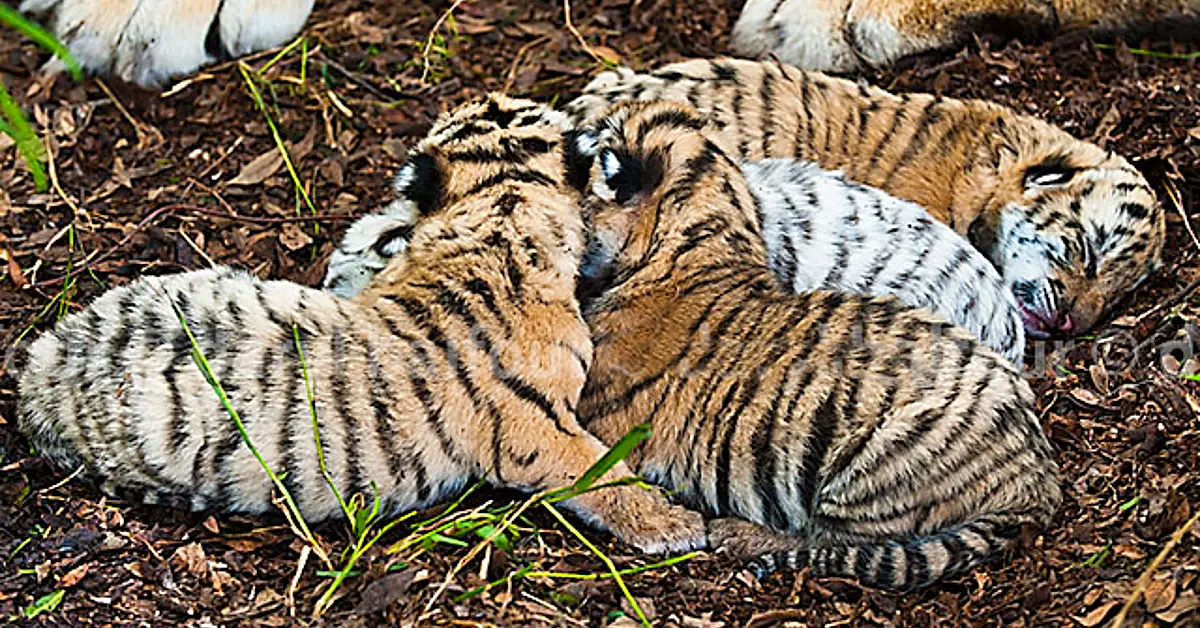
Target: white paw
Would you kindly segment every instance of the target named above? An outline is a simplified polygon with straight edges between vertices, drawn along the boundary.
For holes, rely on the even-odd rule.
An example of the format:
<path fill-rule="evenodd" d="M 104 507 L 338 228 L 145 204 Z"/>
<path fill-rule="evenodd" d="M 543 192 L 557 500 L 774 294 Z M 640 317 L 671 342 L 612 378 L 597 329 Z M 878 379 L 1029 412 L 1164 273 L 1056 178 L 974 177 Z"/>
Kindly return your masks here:
<path fill-rule="evenodd" d="M 852 45 L 845 38 L 842 26 L 850 4 L 849 0 L 749 0 L 732 32 L 732 47 L 740 55 L 754 58 L 771 53 L 783 61 L 805 69 L 832 72 L 849 72 L 860 68 L 860 63 Z"/>
<path fill-rule="evenodd" d="M 19 9 L 28 13 L 53 15 L 50 27 L 87 71 L 112 76 L 145 86 L 156 86 L 175 76 L 189 73 L 222 56 L 234 57 L 281 44 L 299 31 L 312 8 L 313 0 L 147 0 L 24 0 Z M 61 70 L 61 62 L 54 60 L 46 68 L 51 71 Z"/>

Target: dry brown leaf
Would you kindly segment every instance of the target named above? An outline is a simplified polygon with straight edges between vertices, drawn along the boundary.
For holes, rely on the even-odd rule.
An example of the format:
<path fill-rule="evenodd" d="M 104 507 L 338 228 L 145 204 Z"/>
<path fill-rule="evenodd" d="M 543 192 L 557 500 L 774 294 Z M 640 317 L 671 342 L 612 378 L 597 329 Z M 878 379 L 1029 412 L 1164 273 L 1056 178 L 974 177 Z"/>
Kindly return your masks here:
<path fill-rule="evenodd" d="M 1190 613 L 1200 608 L 1200 599 L 1195 592 L 1189 591 L 1184 591 L 1179 594 L 1170 608 L 1156 613 L 1156 617 L 1168 623 L 1173 623 L 1186 614 Z"/>
<path fill-rule="evenodd" d="M 207 570 L 207 559 L 204 551 L 199 543 L 191 543 L 181 547 L 176 550 L 171 559 L 172 563 L 190 573 L 197 575 L 203 575 Z"/>
<path fill-rule="evenodd" d="M 227 185 L 256 185 L 261 183 L 278 171 L 283 165 L 282 155 L 276 147 L 258 156 L 245 165 L 233 179 L 229 181 Z"/>
<path fill-rule="evenodd" d="M 1164 578 L 1151 581 L 1143 594 L 1145 606 L 1149 612 L 1154 613 L 1165 610 L 1173 604 L 1176 598 L 1176 584 L 1174 580 L 1169 578 Z"/>
<path fill-rule="evenodd" d="M 299 223 L 283 223 L 279 237 L 280 242 L 290 251 L 294 251 L 304 247 L 312 243 L 312 238 L 304 232 Z"/>
<path fill-rule="evenodd" d="M 1081 625 L 1089 628 L 1100 624 L 1118 606 L 1119 602 L 1115 601 L 1111 601 L 1103 604 L 1083 616 L 1077 616 L 1073 618 Z"/>
<path fill-rule="evenodd" d="M 1089 371 L 1093 385 L 1100 393 L 1106 397 L 1110 394 L 1109 381 L 1108 373 L 1105 367 L 1100 363 L 1089 365 Z"/>
<path fill-rule="evenodd" d="M 591 51 L 607 63 L 611 65 L 619 65 L 622 58 L 619 52 L 607 46 L 591 46 Z"/>
<path fill-rule="evenodd" d="M 350 31 L 355 37 L 355 39 L 366 43 L 377 44 L 381 44 L 385 42 L 387 38 L 387 31 L 382 28 L 369 24 L 366 15 L 361 12 L 356 12 L 346 17 L 346 23 Z"/>
<path fill-rule="evenodd" d="M 412 584 L 415 574 L 414 570 L 408 569 L 403 571 L 387 575 L 373 582 L 364 589 L 359 603 L 354 612 L 358 617 L 379 612 L 408 597 L 408 592 Z"/>
<path fill-rule="evenodd" d="M 459 32 L 464 35 L 472 36 L 485 34 L 494 31 L 496 27 L 491 19 L 472 16 L 468 14 L 457 15 L 455 19 Z"/>
<path fill-rule="evenodd" d="M 702 614 L 700 617 L 683 616 L 680 621 L 681 626 L 685 628 L 724 628 L 727 624 L 722 621 L 716 621 L 712 620 L 712 612 Z"/>
<path fill-rule="evenodd" d="M 1101 406 L 1103 402 L 1098 395 L 1091 391 L 1083 388 L 1075 388 L 1070 393 L 1073 398 L 1081 403 L 1091 406 Z"/>
<path fill-rule="evenodd" d="M 222 595 L 224 589 L 235 582 L 234 578 L 229 573 L 215 568 L 210 570 L 210 577 L 215 596 Z"/>
<path fill-rule="evenodd" d="M 86 575 L 90 569 L 91 563 L 85 563 L 72 569 L 60 578 L 58 584 L 58 588 L 70 588 L 82 580 Z"/>
<path fill-rule="evenodd" d="M 16 287 L 21 288 L 25 287 L 29 283 L 22 271 L 20 265 L 16 261 L 13 254 L 10 249 L 4 249 L 0 251 L 6 261 L 8 274 L 10 279 Z"/>

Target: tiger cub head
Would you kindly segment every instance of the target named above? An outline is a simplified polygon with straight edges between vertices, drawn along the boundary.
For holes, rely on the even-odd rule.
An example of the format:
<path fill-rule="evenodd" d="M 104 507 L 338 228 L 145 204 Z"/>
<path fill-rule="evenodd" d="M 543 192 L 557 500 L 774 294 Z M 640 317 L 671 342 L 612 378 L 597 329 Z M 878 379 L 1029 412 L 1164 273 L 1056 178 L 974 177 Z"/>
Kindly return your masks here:
<path fill-rule="evenodd" d="M 767 266 L 766 250 L 759 229 L 755 203 L 739 165 L 710 139 L 710 119 L 686 105 L 665 100 L 644 102 L 627 101 L 612 106 L 576 139 L 579 153 L 594 155 L 589 196 L 585 196 L 584 216 L 589 228 L 587 245 L 580 271 L 579 295 L 585 303 L 657 260 L 670 259 L 672 264 L 682 264 L 684 255 L 696 260 L 698 252 L 706 264 L 716 256 Z"/>
<path fill-rule="evenodd" d="M 992 147 L 998 180 L 981 193 L 992 197 L 987 210 L 972 223 L 967 234 L 972 243 L 992 260 L 1015 295 L 1026 329 L 1035 337 L 1078 334 L 1089 330 L 1120 298 L 1132 290 L 1158 268 L 1165 237 L 1164 214 L 1144 176 L 1125 159 L 1088 142 L 1080 141 L 1044 122 L 1022 116 L 1019 124 L 1002 124 Z"/>
<path fill-rule="evenodd" d="M 480 101 L 458 107 L 440 117 L 423 140 L 411 152 L 394 179 L 395 200 L 380 212 L 366 215 L 352 225 L 331 257 L 323 288 L 347 299 L 358 294 L 394 259 L 401 259 L 419 234 L 413 231 L 421 217 L 448 210 L 465 199 L 475 198 L 496 204 L 503 215 L 506 204 L 512 204 L 513 198 L 497 191 L 504 183 L 524 183 L 572 193 L 575 207 L 580 203 L 576 197 L 586 180 L 591 157 L 576 154 L 575 134 L 565 115 L 535 102 L 492 94 Z M 466 224 L 450 221 L 445 229 L 462 229 Z M 565 230 L 569 234 L 579 231 L 573 228 Z"/>

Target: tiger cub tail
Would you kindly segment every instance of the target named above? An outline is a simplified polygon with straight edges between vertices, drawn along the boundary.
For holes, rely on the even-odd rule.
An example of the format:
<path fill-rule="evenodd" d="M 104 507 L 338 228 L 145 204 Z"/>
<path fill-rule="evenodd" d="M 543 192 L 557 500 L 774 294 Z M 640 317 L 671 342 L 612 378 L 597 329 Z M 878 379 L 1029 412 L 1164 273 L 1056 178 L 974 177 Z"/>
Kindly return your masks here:
<path fill-rule="evenodd" d="M 932 535 L 867 544 L 851 545 L 794 547 L 763 554 L 751 560 L 747 567 L 759 580 L 778 570 L 809 567 L 813 576 L 855 578 L 864 585 L 883 589 L 906 590 L 926 587 L 944 578 L 962 574 L 997 557 L 1020 538 L 1022 529 L 1033 519 L 1046 523 L 1050 513 L 1022 513 L 985 514 L 968 522 L 940 530 Z"/>

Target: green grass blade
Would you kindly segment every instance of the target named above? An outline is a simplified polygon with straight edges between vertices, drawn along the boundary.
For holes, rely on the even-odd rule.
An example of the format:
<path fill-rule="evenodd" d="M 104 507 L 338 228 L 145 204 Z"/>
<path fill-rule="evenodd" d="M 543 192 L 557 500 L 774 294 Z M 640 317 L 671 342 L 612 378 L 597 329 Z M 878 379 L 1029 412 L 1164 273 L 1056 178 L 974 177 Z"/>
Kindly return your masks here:
<path fill-rule="evenodd" d="M 40 598 L 24 609 L 22 613 L 26 619 L 32 619 L 43 613 L 48 613 L 53 611 L 60 605 L 66 592 L 62 589 L 56 589 L 55 591 Z"/>
<path fill-rule="evenodd" d="M 577 494 L 587 491 L 598 479 L 606 474 L 627 457 L 631 451 L 651 434 L 651 428 L 649 423 L 642 423 L 631 429 L 579 478 L 571 488 Z"/>
<path fill-rule="evenodd" d="M 1133 55 L 1172 60 L 1185 60 L 1200 59 L 1200 51 L 1188 53 L 1171 53 L 1154 51 L 1137 48 L 1129 48 L 1128 52 Z M 1113 50 L 1117 49 L 1117 45 L 1097 43 L 1095 48 L 1105 50 Z"/>
<path fill-rule="evenodd" d="M 0 130 L 15 141 L 18 151 L 25 160 L 34 179 L 36 189 L 41 193 L 48 188 L 48 179 L 44 165 L 45 157 L 45 150 L 36 133 L 21 109 L 0 81 L 0 122 L 3 126 Z"/>
<path fill-rule="evenodd" d="M 71 76 L 75 80 L 82 80 L 83 74 L 79 64 L 66 47 L 61 43 L 50 33 L 27 19 L 15 10 L 5 4 L 0 4 L 0 24 L 10 26 L 53 54 L 63 61 Z"/>

